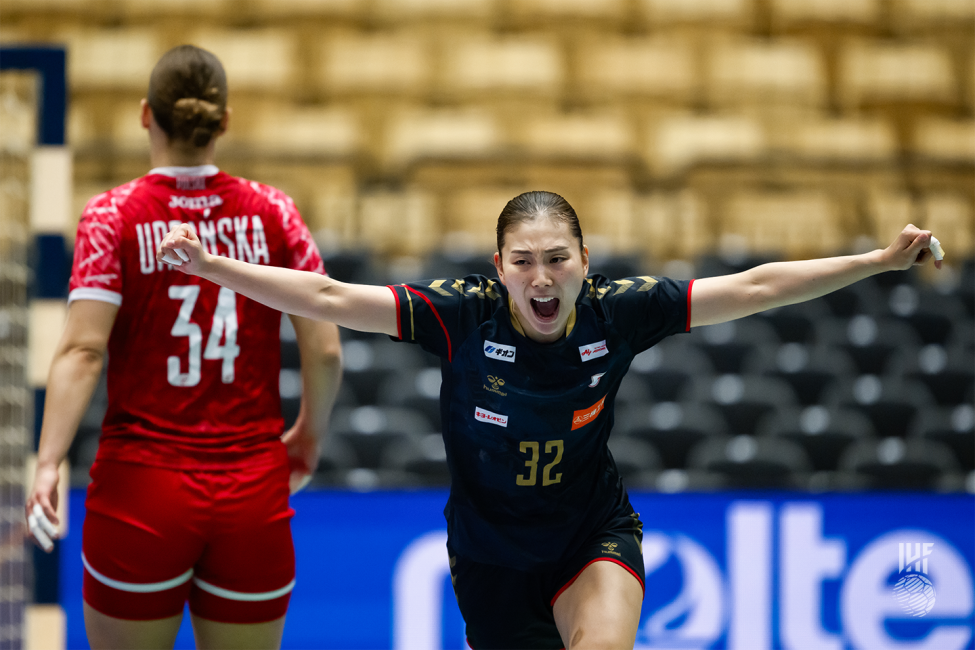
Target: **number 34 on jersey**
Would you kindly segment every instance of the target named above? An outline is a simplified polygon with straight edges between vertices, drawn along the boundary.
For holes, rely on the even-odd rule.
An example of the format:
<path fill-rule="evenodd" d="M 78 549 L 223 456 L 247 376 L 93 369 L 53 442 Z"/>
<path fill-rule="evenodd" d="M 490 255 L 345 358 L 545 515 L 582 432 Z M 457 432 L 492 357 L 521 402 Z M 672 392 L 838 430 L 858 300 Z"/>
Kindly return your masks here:
<path fill-rule="evenodd" d="M 168 298 L 181 301 L 179 312 L 170 332 L 173 337 L 187 337 L 189 341 L 189 356 L 186 371 L 182 372 L 183 360 L 178 356 L 169 356 L 167 360 L 167 380 L 171 386 L 190 387 L 198 385 L 201 379 L 201 359 L 222 360 L 221 375 L 222 382 L 226 384 L 233 383 L 235 378 L 235 361 L 241 351 L 236 342 L 238 325 L 235 293 L 227 288 L 220 288 L 206 347 L 202 350 L 202 330 L 191 318 L 200 292 L 200 285 L 173 285 L 168 288 Z"/>

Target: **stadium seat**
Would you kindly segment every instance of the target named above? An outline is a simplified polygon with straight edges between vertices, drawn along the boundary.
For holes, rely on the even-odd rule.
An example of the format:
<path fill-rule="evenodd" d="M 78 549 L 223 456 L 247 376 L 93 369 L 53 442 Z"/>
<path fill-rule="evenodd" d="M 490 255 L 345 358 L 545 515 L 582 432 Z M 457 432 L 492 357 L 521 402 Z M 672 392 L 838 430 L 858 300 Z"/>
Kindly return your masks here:
<path fill-rule="evenodd" d="M 700 162 L 750 163 L 765 153 L 768 146 L 763 128 L 758 120 L 747 117 L 725 116 L 699 116 L 687 114 L 671 117 L 661 121 L 648 124 L 647 130 L 650 136 L 643 151 L 646 162 L 655 173 L 662 176 L 671 176 L 685 171 L 689 167 Z"/>
<path fill-rule="evenodd" d="M 852 23 L 862 25 L 871 25 L 879 18 L 880 4 L 877 0 L 806 0 L 802 2 L 791 0 L 772 0 L 771 7 L 774 23 L 780 25 L 808 24 L 817 22 L 826 23 L 835 30 L 836 23 Z"/>
<path fill-rule="evenodd" d="M 616 112 L 591 113 L 587 112 L 528 117 L 521 126 L 523 135 L 522 146 L 527 154 L 535 158 L 563 160 L 589 160 L 626 158 L 632 154 L 634 138 L 630 124 L 623 115 Z"/>
<path fill-rule="evenodd" d="M 394 114 L 389 118 L 383 150 L 384 161 L 393 169 L 400 169 L 419 159 L 435 159 L 462 160 L 490 156 L 498 153 L 501 142 L 501 130 L 494 117 L 485 111 L 474 108 L 458 110 L 407 110 Z"/>
<path fill-rule="evenodd" d="M 768 376 L 786 382 L 792 390 L 800 404 L 806 406 L 820 403 L 826 389 L 835 383 L 837 379 L 856 375 L 855 366 L 850 358 L 842 351 L 824 346 L 811 346 L 800 343 L 786 343 L 780 346 L 764 346 L 748 357 L 743 364 L 743 373 Z"/>
<path fill-rule="evenodd" d="M 810 464 L 802 447 L 787 440 L 775 438 L 756 438 L 746 434 L 732 437 L 716 437 L 701 442 L 690 452 L 689 467 L 693 469 L 702 469 L 722 474 L 728 482 L 728 487 L 741 488 L 797 488 L 802 486 L 810 469 Z"/>
<path fill-rule="evenodd" d="M 719 25 L 726 29 L 740 28 L 749 24 L 752 17 L 752 3 L 748 0 L 682 0 L 678 2 L 671 0 L 641 0 L 640 4 L 650 23 L 658 26 L 677 23 L 699 23 Z"/>
<path fill-rule="evenodd" d="M 953 120 L 940 117 L 927 117 L 918 119 L 913 140 L 914 150 L 921 157 L 936 161 L 969 163 L 975 155 L 975 128 L 970 119 L 963 119 Z"/>
<path fill-rule="evenodd" d="M 899 373 L 906 378 L 918 381 L 926 386 L 939 406 L 951 406 L 964 403 L 967 395 L 971 393 L 972 387 L 975 382 L 975 359 L 969 351 L 959 346 L 943 346 L 935 342 L 921 347 L 915 355 L 908 355 L 899 369 Z"/>
<path fill-rule="evenodd" d="M 413 409 L 393 407 L 361 406 L 362 407 L 337 409 L 333 414 L 330 425 L 331 435 L 348 443 L 356 453 L 357 466 L 374 469 L 378 468 L 385 449 L 406 437 L 429 434 L 435 432 L 432 426 L 423 414 Z"/>
<path fill-rule="evenodd" d="M 868 478 L 870 487 L 874 489 L 931 489 L 935 487 L 939 479 L 945 475 L 958 472 L 958 465 L 951 450 L 942 444 L 922 439 L 902 439 L 898 437 L 889 437 L 881 440 L 864 440 L 853 445 L 841 456 L 840 467 L 845 470 L 855 472 Z"/>
<path fill-rule="evenodd" d="M 863 41 L 851 43 L 840 52 L 838 72 L 838 95 L 842 103 L 848 106 L 858 106 L 866 102 L 914 101 L 954 103 L 956 85 L 952 63 L 948 52 L 939 44 L 914 44 L 876 43 Z"/>
<path fill-rule="evenodd" d="M 692 379 L 712 375 L 714 369 L 708 356 L 698 348 L 685 342 L 688 337 L 672 337 L 637 355 L 631 364 L 629 374 L 640 379 L 647 384 L 654 400 L 660 402 L 672 402 L 681 400 Z"/>
<path fill-rule="evenodd" d="M 383 451 L 380 461 L 380 468 L 402 471 L 416 477 L 422 485 L 437 486 L 445 486 L 450 484 L 450 475 L 442 435 L 437 432 L 423 435 L 406 437 L 395 442 Z"/>
<path fill-rule="evenodd" d="M 894 286 L 888 293 L 888 309 L 891 314 L 909 324 L 914 330 L 922 343 L 946 345 L 952 338 L 955 323 L 961 324 L 964 320 L 964 305 L 954 296 L 949 293 L 943 293 L 926 286 L 917 286 L 905 283 Z"/>
<path fill-rule="evenodd" d="M 761 318 L 749 317 L 738 320 L 695 328 L 690 334 L 689 341 L 705 353 L 710 360 L 715 373 L 741 373 L 746 358 L 759 347 L 775 341 L 776 336 L 771 326 Z"/>
<path fill-rule="evenodd" d="M 578 47 L 580 91 L 583 95 L 598 99 L 607 95 L 623 98 L 642 97 L 657 97 L 664 101 L 685 103 L 690 101 L 700 85 L 695 72 L 694 50 L 690 41 L 676 37 L 648 37 L 623 39 L 602 36 L 584 41 Z"/>
<path fill-rule="evenodd" d="M 918 348 L 919 340 L 912 328 L 904 322 L 894 319 L 875 318 L 866 314 L 859 314 L 848 320 L 840 318 L 825 320 L 817 324 L 816 339 L 820 344 L 844 351 L 852 360 L 860 374 L 883 374 L 900 362 L 899 358 L 908 355 Z"/>
<path fill-rule="evenodd" d="M 377 399 L 378 405 L 383 405 L 413 408 L 423 413 L 429 421 L 434 431 L 441 431 L 440 391 L 441 381 L 441 372 L 438 367 L 417 368 L 393 371 L 384 378 L 378 389 Z"/>
<path fill-rule="evenodd" d="M 718 408 L 705 404 L 666 401 L 653 404 L 631 404 L 617 410 L 614 431 L 615 436 L 632 438 L 648 442 L 658 451 L 663 467 L 674 469 L 686 468 L 689 451 L 699 442 L 709 437 L 726 435 L 728 431 L 727 423 Z"/>
<path fill-rule="evenodd" d="M 810 344 L 814 342 L 816 323 L 827 317 L 829 312 L 824 303 L 818 300 L 813 300 L 769 310 L 757 314 L 758 318 L 768 323 L 773 329 L 779 341 L 784 344 L 791 343 Z"/>
<path fill-rule="evenodd" d="M 841 227 L 839 206 L 827 193 L 818 191 L 810 192 L 768 192 L 741 191 L 734 193 L 726 205 L 721 235 L 726 239 L 730 236 L 739 237 L 749 253 L 768 256 L 783 255 L 789 258 L 798 259 L 831 255 L 842 246 L 844 237 Z M 785 220 L 782 215 L 791 215 Z"/>
<path fill-rule="evenodd" d="M 837 469 L 840 456 L 846 448 L 857 441 L 874 437 L 873 425 L 867 417 L 858 411 L 847 409 L 830 410 L 820 404 L 801 408 L 791 407 L 781 409 L 761 423 L 756 434 L 760 436 L 771 436 L 789 440 L 803 447 L 812 465 L 813 471 L 832 471 Z"/>
<path fill-rule="evenodd" d="M 321 69 L 321 81 L 330 93 L 340 94 L 353 93 L 378 93 L 384 95 L 421 95 L 428 92 L 432 76 L 433 64 L 428 45 L 419 34 L 404 31 L 399 33 L 382 32 L 370 34 L 342 33 L 326 40 L 322 48 Z"/>
<path fill-rule="evenodd" d="M 184 35 L 184 39 L 212 52 L 219 57 L 234 88 L 258 90 L 289 90 L 300 73 L 297 67 L 297 41 L 289 31 L 275 28 L 263 29 L 222 29 L 202 28 L 193 33 Z"/>
<path fill-rule="evenodd" d="M 731 374 L 723 374 L 716 377 L 695 381 L 690 396 L 691 401 L 713 405 L 722 413 L 732 434 L 742 434 L 753 435 L 764 418 L 783 406 L 795 406 L 797 402 L 791 389 L 786 382 L 768 377 Z"/>
<path fill-rule="evenodd" d="M 839 380 L 835 385 L 828 389 L 823 399 L 823 405 L 831 409 L 850 408 L 860 411 L 870 419 L 878 436 L 883 437 L 905 437 L 915 418 L 922 410 L 933 405 L 934 401 L 926 387 L 921 383 L 896 377 L 881 377 L 876 375 L 866 374 L 858 377 Z"/>
<path fill-rule="evenodd" d="M 661 470 L 652 470 L 632 475 L 623 482 L 629 488 L 655 491 L 663 493 L 698 492 L 707 492 L 720 490 L 728 487 L 728 481 L 722 474 L 701 470 L 675 469 L 665 469 Z"/>
<path fill-rule="evenodd" d="M 638 439 L 620 436 L 610 436 L 609 447 L 620 475 L 624 480 L 642 472 L 652 470 L 659 470 L 662 466 L 661 460 L 657 452 L 651 444 Z"/>
<path fill-rule="evenodd" d="M 961 467 L 968 471 L 975 470 L 975 408 L 970 402 L 951 407 L 942 407 L 926 409 L 920 413 L 911 428 L 910 436 L 930 440 L 944 444 L 952 449 Z"/>
<path fill-rule="evenodd" d="M 776 130 L 778 146 L 787 154 L 808 162 L 850 164 L 875 164 L 893 160 L 897 152 L 897 140 L 893 125 L 883 119 L 849 119 L 807 120 L 798 124 L 794 121 L 788 121 L 781 130 Z"/>
<path fill-rule="evenodd" d="M 814 47 L 801 41 L 780 39 L 737 40 L 719 41 L 711 47 L 707 66 L 708 94 L 711 104 L 719 106 L 732 106 L 744 104 L 776 104 L 781 103 L 820 107 L 825 102 L 827 87 L 824 64 Z"/>
<path fill-rule="evenodd" d="M 443 73 L 441 79 L 441 89 L 448 94 L 461 97 L 486 93 L 531 91 L 534 95 L 545 96 L 555 95 L 564 81 L 563 61 L 557 42 L 545 37 L 531 36 L 512 36 L 501 38 L 491 38 L 481 34 L 458 35 L 446 47 L 443 60 Z"/>

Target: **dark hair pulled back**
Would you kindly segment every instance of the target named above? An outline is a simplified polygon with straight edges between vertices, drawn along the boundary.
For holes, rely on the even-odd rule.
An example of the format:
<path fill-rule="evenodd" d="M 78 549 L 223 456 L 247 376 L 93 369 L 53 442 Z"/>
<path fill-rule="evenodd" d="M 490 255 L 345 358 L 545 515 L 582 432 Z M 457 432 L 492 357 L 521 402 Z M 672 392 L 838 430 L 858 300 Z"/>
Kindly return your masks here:
<path fill-rule="evenodd" d="M 578 218 L 574 209 L 563 197 L 553 192 L 541 191 L 531 191 L 519 195 L 509 201 L 504 208 L 499 216 L 496 229 L 498 250 L 500 255 L 504 245 L 506 233 L 522 223 L 533 221 L 542 217 L 547 217 L 556 221 L 568 224 L 571 233 L 579 242 L 580 252 L 583 246 L 583 237 Z"/>
<path fill-rule="evenodd" d="M 227 85 L 225 72 L 218 58 L 210 52 L 191 45 L 181 45 L 170 50 L 159 59 L 151 74 L 147 98 L 148 103 L 158 124 L 171 139 L 185 141 L 196 147 L 203 147 L 209 144 L 219 129 L 226 110 L 227 94 Z"/>

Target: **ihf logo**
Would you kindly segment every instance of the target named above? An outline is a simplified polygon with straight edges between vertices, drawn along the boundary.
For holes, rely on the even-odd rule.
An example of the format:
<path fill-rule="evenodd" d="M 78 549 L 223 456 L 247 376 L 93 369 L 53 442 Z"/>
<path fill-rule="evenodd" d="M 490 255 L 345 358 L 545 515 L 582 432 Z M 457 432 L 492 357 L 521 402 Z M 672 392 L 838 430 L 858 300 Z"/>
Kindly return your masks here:
<path fill-rule="evenodd" d="M 916 617 L 922 617 L 928 614 L 935 605 L 936 595 L 934 586 L 928 575 L 928 558 L 932 553 L 934 543 L 898 543 L 899 557 L 899 570 L 901 575 L 893 587 L 893 595 L 904 611 Z"/>

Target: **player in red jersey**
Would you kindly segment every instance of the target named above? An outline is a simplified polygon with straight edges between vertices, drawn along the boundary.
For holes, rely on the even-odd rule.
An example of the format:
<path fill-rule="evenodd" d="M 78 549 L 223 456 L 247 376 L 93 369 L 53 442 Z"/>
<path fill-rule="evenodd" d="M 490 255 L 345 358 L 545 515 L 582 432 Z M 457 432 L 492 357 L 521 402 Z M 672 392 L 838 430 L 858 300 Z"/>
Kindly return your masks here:
<path fill-rule="evenodd" d="M 278 189 L 226 174 L 214 166 L 215 139 L 227 129 L 226 76 L 216 56 L 192 46 L 181 46 L 165 54 L 153 70 L 140 118 L 150 137 L 152 170 L 146 175 L 91 199 L 79 223 L 70 288 L 68 318 L 50 373 L 34 486 L 27 501 L 27 515 L 56 521 L 58 466 L 66 454 L 97 382 L 107 349 L 109 402 L 87 496 L 83 541 L 85 620 L 89 640 L 94 648 L 172 647 L 188 599 L 198 647 L 278 647 L 294 577 L 294 554 L 290 529 L 289 486 L 310 475 L 317 465 L 319 433 L 324 430 L 340 380 L 340 350 L 337 326 L 292 316 L 300 352 L 304 389 L 300 414 L 294 427 L 284 434 L 278 388 L 280 361 L 280 313 L 209 282 L 189 277 L 154 259 L 163 236 L 177 223 L 191 223 L 211 253 L 254 264 L 325 273 L 319 252 L 291 199 Z"/>

